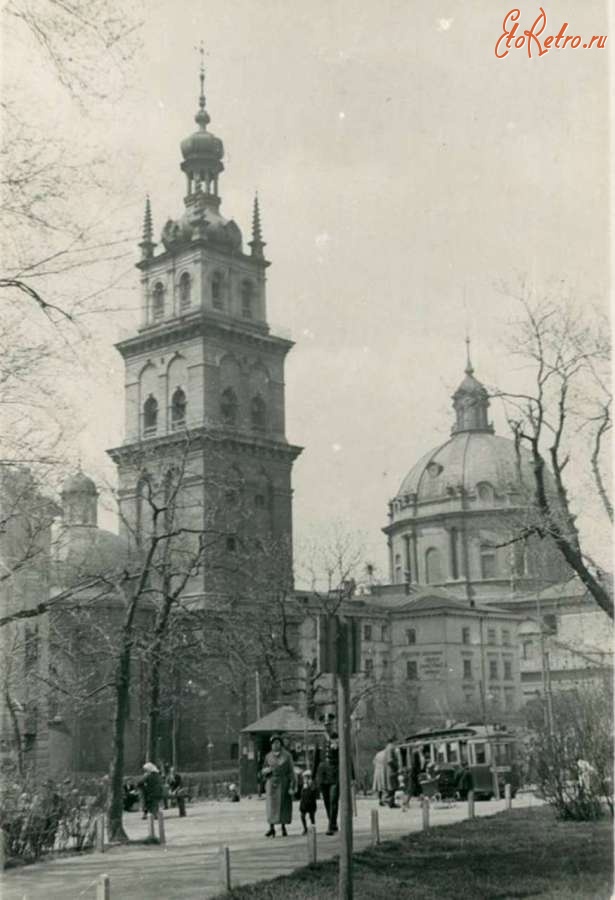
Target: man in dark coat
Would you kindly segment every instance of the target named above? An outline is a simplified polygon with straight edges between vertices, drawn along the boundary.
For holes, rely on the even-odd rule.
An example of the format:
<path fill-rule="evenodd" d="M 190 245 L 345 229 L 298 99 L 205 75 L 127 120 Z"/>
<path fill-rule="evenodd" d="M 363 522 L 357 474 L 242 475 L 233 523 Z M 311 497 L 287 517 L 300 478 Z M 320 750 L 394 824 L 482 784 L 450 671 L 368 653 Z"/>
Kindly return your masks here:
<path fill-rule="evenodd" d="M 472 773 L 467 762 L 463 762 L 461 767 L 457 774 L 455 786 L 460 799 L 463 800 L 467 799 L 468 793 L 473 790 L 474 786 Z"/>
<path fill-rule="evenodd" d="M 337 733 L 332 732 L 328 743 L 325 747 L 324 758 L 318 764 L 316 775 L 316 785 L 323 799 L 328 818 L 328 828 L 326 834 L 331 835 L 338 831 L 337 821 L 339 797 L 339 753 Z"/>
<path fill-rule="evenodd" d="M 146 762 L 143 767 L 145 774 L 143 778 L 137 783 L 142 793 L 143 801 L 143 819 L 149 814 L 154 816 L 158 815 L 159 806 L 163 798 L 164 789 L 163 782 L 158 769 L 152 762 Z"/>

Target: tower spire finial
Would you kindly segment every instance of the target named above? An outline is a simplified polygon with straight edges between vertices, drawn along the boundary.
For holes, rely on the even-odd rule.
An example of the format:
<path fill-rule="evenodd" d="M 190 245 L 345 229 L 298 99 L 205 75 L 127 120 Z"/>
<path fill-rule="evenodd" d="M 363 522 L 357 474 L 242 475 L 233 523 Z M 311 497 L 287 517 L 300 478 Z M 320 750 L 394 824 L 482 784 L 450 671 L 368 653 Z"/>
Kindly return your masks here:
<path fill-rule="evenodd" d="M 201 41 L 198 50 L 200 55 L 199 78 L 200 85 L 199 102 L 199 108 L 194 119 L 203 131 L 210 122 L 210 117 L 206 110 L 206 99 L 204 90 L 205 76 L 205 53 L 203 41 Z"/>
<path fill-rule="evenodd" d="M 260 215 L 260 210 L 258 194 L 256 191 L 254 201 L 252 227 L 252 239 L 249 243 L 251 250 L 251 256 L 263 259 L 263 250 L 266 244 L 262 239 L 262 229 Z"/>
<path fill-rule="evenodd" d="M 471 343 L 469 335 L 466 335 L 465 342 L 466 342 L 466 346 L 467 360 L 466 364 L 465 373 L 470 376 L 474 374 L 474 369 L 472 365 L 470 353 L 470 343 Z"/>
<path fill-rule="evenodd" d="M 153 256 L 155 245 L 153 241 L 153 225 L 149 193 L 146 197 L 143 225 L 143 235 L 142 240 L 139 245 L 142 251 L 142 259 L 151 259 Z"/>

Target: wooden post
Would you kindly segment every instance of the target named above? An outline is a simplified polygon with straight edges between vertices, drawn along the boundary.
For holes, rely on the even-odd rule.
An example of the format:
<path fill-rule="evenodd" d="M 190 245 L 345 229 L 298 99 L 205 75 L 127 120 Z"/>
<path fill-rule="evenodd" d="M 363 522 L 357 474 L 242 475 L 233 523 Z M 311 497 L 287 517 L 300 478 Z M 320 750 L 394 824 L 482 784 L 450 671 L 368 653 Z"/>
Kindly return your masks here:
<path fill-rule="evenodd" d="M 317 844 L 316 829 L 315 825 L 310 825 L 307 833 L 308 855 L 308 862 L 310 865 L 317 863 Z"/>
<path fill-rule="evenodd" d="M 97 887 L 96 900 L 110 900 L 111 896 L 110 889 L 110 881 L 109 876 L 105 874 L 101 874 L 98 880 Z"/>
<path fill-rule="evenodd" d="M 358 816 L 357 801 L 357 794 L 356 787 L 354 783 L 352 783 L 351 786 L 352 804 L 353 818 L 356 818 Z"/>
<path fill-rule="evenodd" d="M 4 829 L 0 828 L 0 872 L 2 872 L 6 866 L 7 858 L 7 851 L 6 834 Z"/>
<path fill-rule="evenodd" d="M 427 830 L 429 828 L 430 808 L 430 802 L 429 797 L 423 795 L 421 804 L 422 808 L 422 826 L 423 830 Z"/>
<path fill-rule="evenodd" d="M 351 747 L 350 734 L 349 697 L 349 675 L 347 671 L 338 673 L 337 682 L 339 743 L 340 833 L 339 871 L 338 890 L 338 900 L 353 900 L 352 861 L 353 838 L 350 752 Z"/>
<path fill-rule="evenodd" d="M 474 791 L 469 791 L 467 796 L 468 804 L 468 818 L 472 820 L 475 816 L 475 812 L 474 803 L 475 805 Z"/>
<path fill-rule="evenodd" d="M 371 841 L 373 847 L 377 846 L 380 842 L 379 821 L 379 814 L 377 809 L 371 809 Z"/>
<path fill-rule="evenodd" d="M 102 853 L 104 852 L 105 846 L 105 816 L 102 814 L 97 817 L 96 824 L 95 839 L 96 837 L 96 851 Z"/>
<path fill-rule="evenodd" d="M 164 819 L 164 813 L 162 809 L 158 809 L 158 814 L 159 841 L 161 845 L 166 845 L 166 839 Z"/>
<path fill-rule="evenodd" d="M 154 816 L 150 813 L 148 816 L 149 840 L 155 840 L 155 835 Z"/>
<path fill-rule="evenodd" d="M 228 846 L 220 846 L 220 875 L 223 886 L 226 891 L 231 891 L 231 877 L 230 854 L 230 850 Z"/>
<path fill-rule="evenodd" d="M 511 787 L 510 783 L 505 783 L 505 793 L 506 809 L 512 809 L 512 798 Z"/>

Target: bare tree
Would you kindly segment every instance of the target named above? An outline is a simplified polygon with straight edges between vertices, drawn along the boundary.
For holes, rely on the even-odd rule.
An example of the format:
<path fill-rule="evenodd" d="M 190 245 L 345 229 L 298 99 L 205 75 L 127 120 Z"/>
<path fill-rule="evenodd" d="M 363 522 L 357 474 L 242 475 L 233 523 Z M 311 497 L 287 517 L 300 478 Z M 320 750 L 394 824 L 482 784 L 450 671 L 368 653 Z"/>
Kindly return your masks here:
<path fill-rule="evenodd" d="M 584 547 L 576 522 L 575 506 L 581 501 L 572 486 L 581 483 L 584 469 L 593 480 L 594 494 L 611 525 L 613 513 L 603 468 L 610 458 L 608 437 L 611 427 L 610 352 L 608 322 L 598 314 L 578 312 L 569 301 L 534 301 L 524 293 L 519 297 L 524 315 L 518 324 L 512 348 L 514 354 L 531 366 L 531 389 L 517 392 L 498 390 L 494 394 L 502 398 L 518 451 L 521 471 L 521 447 L 529 448 L 532 470 L 532 483 L 527 486 L 533 496 L 537 512 L 527 523 L 518 539 L 534 534 L 543 539 L 552 540 L 566 562 L 578 576 L 600 608 L 613 618 L 613 600 L 606 583 Z"/>

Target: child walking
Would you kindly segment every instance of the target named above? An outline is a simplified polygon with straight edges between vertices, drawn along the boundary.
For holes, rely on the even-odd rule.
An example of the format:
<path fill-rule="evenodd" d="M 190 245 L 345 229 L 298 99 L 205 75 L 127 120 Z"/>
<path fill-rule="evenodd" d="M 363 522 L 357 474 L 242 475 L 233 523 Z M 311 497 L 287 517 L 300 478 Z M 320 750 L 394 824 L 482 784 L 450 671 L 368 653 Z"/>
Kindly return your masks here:
<path fill-rule="evenodd" d="M 307 833 L 306 815 L 308 815 L 312 825 L 315 825 L 315 816 L 317 805 L 318 789 L 312 782 L 310 770 L 306 770 L 303 774 L 299 808 L 301 820 L 303 828 L 303 834 Z"/>

